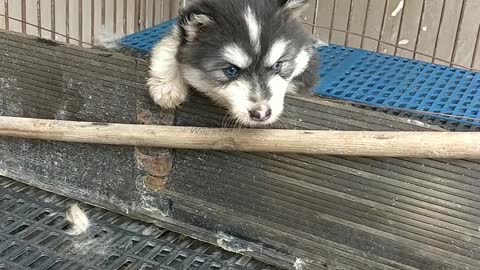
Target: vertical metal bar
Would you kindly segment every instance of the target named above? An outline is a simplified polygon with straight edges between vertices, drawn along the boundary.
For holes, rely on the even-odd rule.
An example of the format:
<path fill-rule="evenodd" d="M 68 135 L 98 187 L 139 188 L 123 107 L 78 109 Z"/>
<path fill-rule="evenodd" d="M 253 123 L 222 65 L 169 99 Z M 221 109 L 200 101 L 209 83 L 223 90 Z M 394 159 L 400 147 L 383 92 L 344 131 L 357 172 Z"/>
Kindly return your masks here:
<path fill-rule="evenodd" d="M 56 34 L 55 36 L 56 28 L 56 24 L 55 17 L 56 19 L 55 12 L 55 0 L 51 0 L 51 31 L 51 36 L 52 40 L 56 40 Z"/>
<path fill-rule="evenodd" d="M 106 4 L 105 0 L 101 0 L 101 26 L 102 28 L 105 27 L 105 23 L 106 11 Z"/>
<path fill-rule="evenodd" d="M 417 31 L 416 39 L 414 47 L 413 59 L 415 60 L 416 58 L 418 46 L 420 38 L 421 30 L 423 26 L 424 16 L 425 12 L 426 0 L 423 0 L 422 4 L 421 13 L 421 14 Z"/>
<path fill-rule="evenodd" d="M 140 0 L 135 0 L 134 15 L 134 31 L 137 32 L 139 31 L 140 25 L 140 16 L 141 8 L 140 4 L 141 4 Z"/>
<path fill-rule="evenodd" d="M 114 0 L 113 5 L 113 10 L 114 8 L 113 14 L 114 12 L 113 17 L 113 31 L 116 35 L 117 31 L 117 0 Z"/>
<path fill-rule="evenodd" d="M 384 28 L 386 19 L 387 19 L 387 9 L 389 1 L 390 0 L 386 0 L 385 2 L 383 14 L 381 25 L 380 27 L 380 31 L 378 37 L 378 41 L 377 45 L 376 52 L 379 52 L 382 41 Z"/>
<path fill-rule="evenodd" d="M 368 20 L 369 15 L 370 1 L 371 0 L 367 0 L 367 4 L 365 17 L 364 19 L 362 32 L 360 48 L 362 48 L 364 47 L 364 43 L 366 32 L 366 28 Z"/>
<path fill-rule="evenodd" d="M 433 64 L 436 58 L 438 47 L 439 39 L 441 31 L 441 26 L 442 26 L 445 14 L 445 10 L 446 0 L 443 0 L 439 24 L 438 27 L 434 49 L 434 51 L 432 57 L 432 62 Z"/>
<path fill-rule="evenodd" d="M 79 16 L 79 30 L 78 28 L 79 34 L 79 42 L 81 47 L 83 47 L 83 0 L 79 0 L 78 4 Z"/>
<path fill-rule="evenodd" d="M 478 28 L 477 36 L 475 44 L 474 51 L 472 58 L 472 61 L 470 67 L 473 69 L 476 62 L 476 57 L 477 59 L 480 43 L 480 24 Z"/>
<path fill-rule="evenodd" d="M 5 15 L 4 20 L 5 18 L 5 29 L 8 30 L 9 30 L 9 4 L 8 0 L 4 0 Z"/>
<path fill-rule="evenodd" d="M 331 19 L 330 24 L 329 32 L 328 43 L 331 43 L 333 32 L 334 31 L 332 31 L 335 18 L 336 11 L 335 13 L 336 5 L 336 0 L 333 0 L 333 4 L 332 15 Z"/>
<path fill-rule="evenodd" d="M 146 28 L 146 0 L 143 0 L 143 3 L 141 15 L 142 26 L 142 30 Z"/>
<path fill-rule="evenodd" d="M 464 17 L 465 12 L 466 0 L 462 0 L 461 12 L 460 15 L 455 35 L 454 44 L 450 61 L 450 66 L 454 66 L 453 65 L 456 57 L 459 33 L 461 32 L 462 28 L 462 24 Z"/>
<path fill-rule="evenodd" d="M 348 47 L 350 34 L 351 26 L 351 20 L 353 5 L 353 0 L 350 0 L 350 4 L 349 9 L 347 21 L 347 32 L 345 38 L 344 45 Z"/>
<path fill-rule="evenodd" d="M 42 32 L 41 27 L 42 29 L 41 11 L 41 0 L 37 0 L 37 35 L 40 37 L 42 37 Z"/>
<path fill-rule="evenodd" d="M 65 0 L 66 2 L 65 12 L 65 16 L 66 34 L 66 43 L 70 43 L 70 24 L 69 20 L 70 14 L 69 10 L 70 8 L 70 0 Z"/>
<path fill-rule="evenodd" d="M 124 0 L 123 3 L 123 19 L 122 23 L 123 27 L 123 33 L 126 34 L 127 34 L 127 3 L 128 5 L 127 1 L 129 0 Z"/>
<path fill-rule="evenodd" d="M 315 6 L 313 21 L 312 35 L 315 35 L 316 33 L 317 24 L 315 23 L 317 23 L 318 13 L 319 4 L 320 0 L 316 0 L 315 2 Z"/>
<path fill-rule="evenodd" d="M 176 1 L 174 0 L 170 0 L 169 5 L 169 15 L 168 19 L 171 19 L 172 17 L 177 15 L 178 13 L 178 9 L 174 9 L 177 8 Z"/>
<path fill-rule="evenodd" d="M 153 27 L 156 23 L 155 19 L 156 17 L 156 1 L 154 0 L 152 4 L 152 20 L 151 24 Z"/>
<path fill-rule="evenodd" d="M 404 7 L 401 12 L 400 22 L 397 34 L 397 37 L 394 51 L 394 55 L 396 56 L 398 51 L 400 38 L 401 36 L 403 25 L 403 21 L 405 13 L 406 8 Z"/>
<path fill-rule="evenodd" d="M 26 34 L 26 0 L 21 0 L 21 16 L 22 24 L 21 22 L 22 33 Z"/>
<path fill-rule="evenodd" d="M 94 46 L 95 44 L 95 5 L 94 0 L 91 0 L 91 45 Z"/>
<path fill-rule="evenodd" d="M 166 10 L 165 5 L 166 0 L 162 0 L 161 16 L 161 20 L 162 22 L 165 21 L 165 14 Z"/>

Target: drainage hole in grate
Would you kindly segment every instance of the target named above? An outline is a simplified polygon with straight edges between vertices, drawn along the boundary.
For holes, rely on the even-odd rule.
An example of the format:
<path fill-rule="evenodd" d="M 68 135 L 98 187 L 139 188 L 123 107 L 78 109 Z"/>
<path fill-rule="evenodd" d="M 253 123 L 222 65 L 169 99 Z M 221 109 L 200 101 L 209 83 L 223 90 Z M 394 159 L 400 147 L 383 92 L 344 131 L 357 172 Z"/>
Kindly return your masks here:
<path fill-rule="evenodd" d="M 23 225 L 19 226 L 13 230 L 8 233 L 11 235 L 15 235 L 23 231 L 29 227 L 29 225 L 25 224 L 21 224 Z"/>
<path fill-rule="evenodd" d="M 24 209 L 19 210 L 17 213 L 19 215 L 23 217 L 25 217 L 32 213 L 38 209 L 38 206 L 33 204 L 34 205 L 31 205 Z"/>
<path fill-rule="evenodd" d="M 44 211 L 37 215 L 32 218 L 32 220 L 37 221 L 39 221 L 43 219 L 51 214 L 51 211 L 47 210 Z"/>
<path fill-rule="evenodd" d="M 161 250 L 159 254 L 156 255 L 153 259 L 154 261 L 159 262 L 163 261 L 171 252 L 171 250 L 165 248 Z"/>
<path fill-rule="evenodd" d="M 41 255 L 40 257 L 36 259 L 32 262 L 29 265 L 28 263 L 28 267 L 33 268 L 39 267 L 40 266 L 46 262 L 49 258 L 49 257 L 45 255 Z"/>
<path fill-rule="evenodd" d="M 186 256 L 182 254 L 181 254 L 177 256 L 176 256 L 174 260 L 171 261 L 168 265 L 168 266 L 175 267 L 176 267 L 180 265 L 184 262 L 187 257 L 188 256 Z"/>
<path fill-rule="evenodd" d="M 7 220 L 2 223 L 0 223 L 0 232 L 3 232 L 4 230 L 15 222 L 15 220 L 11 218 L 7 218 Z"/>
<path fill-rule="evenodd" d="M 57 239 L 58 235 L 56 234 L 49 234 L 51 235 L 47 235 L 49 236 L 44 238 L 39 242 L 37 244 L 42 246 L 46 246 L 52 242 Z"/>
<path fill-rule="evenodd" d="M 25 259 L 29 258 L 29 257 L 36 252 L 33 249 L 29 248 L 28 248 L 26 249 L 18 255 L 13 258 L 12 261 L 16 263 L 20 263 L 21 262 Z"/>
<path fill-rule="evenodd" d="M 116 270 L 126 270 L 130 269 L 133 264 L 133 261 L 131 259 L 127 259 L 120 267 L 116 268 Z"/>
<path fill-rule="evenodd" d="M 37 229 L 39 228 L 35 229 L 31 232 L 27 234 L 23 237 L 24 240 L 29 241 L 35 238 L 39 235 L 43 233 L 44 232 L 43 229 Z"/>
<path fill-rule="evenodd" d="M 107 260 L 105 260 L 99 265 L 103 268 L 105 268 L 112 265 L 114 262 L 120 258 L 120 256 L 116 255 L 110 255 Z"/>
<path fill-rule="evenodd" d="M 155 247 L 155 245 L 151 244 L 147 244 L 146 246 L 141 249 L 141 250 L 136 253 L 139 256 L 143 257 L 150 253 Z"/>
<path fill-rule="evenodd" d="M 11 254 L 16 251 L 17 247 L 18 248 L 20 247 L 16 244 L 13 244 L 11 245 L 2 251 L 0 253 L 0 258 L 9 256 Z"/>
<path fill-rule="evenodd" d="M 55 263 L 47 267 L 45 270 L 61 270 L 66 269 L 63 267 L 64 263 L 65 262 L 60 261 L 56 261 Z"/>
<path fill-rule="evenodd" d="M 196 258 L 190 265 L 187 270 L 196 270 L 200 268 L 202 266 L 203 266 L 205 261 L 204 260 L 200 258 Z"/>

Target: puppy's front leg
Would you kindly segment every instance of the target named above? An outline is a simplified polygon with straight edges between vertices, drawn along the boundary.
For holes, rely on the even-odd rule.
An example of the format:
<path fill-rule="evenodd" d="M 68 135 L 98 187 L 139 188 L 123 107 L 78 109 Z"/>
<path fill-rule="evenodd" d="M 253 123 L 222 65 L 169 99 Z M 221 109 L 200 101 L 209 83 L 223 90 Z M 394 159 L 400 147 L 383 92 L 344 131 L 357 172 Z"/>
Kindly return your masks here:
<path fill-rule="evenodd" d="M 150 77 L 147 82 L 150 94 L 154 101 L 156 103 L 165 109 L 173 109 L 177 107 L 181 104 L 186 101 L 188 94 L 188 86 L 182 78 L 176 56 L 180 42 L 180 37 L 178 29 L 174 27 L 169 35 L 165 37 L 156 45 L 152 51 L 150 69 Z"/>

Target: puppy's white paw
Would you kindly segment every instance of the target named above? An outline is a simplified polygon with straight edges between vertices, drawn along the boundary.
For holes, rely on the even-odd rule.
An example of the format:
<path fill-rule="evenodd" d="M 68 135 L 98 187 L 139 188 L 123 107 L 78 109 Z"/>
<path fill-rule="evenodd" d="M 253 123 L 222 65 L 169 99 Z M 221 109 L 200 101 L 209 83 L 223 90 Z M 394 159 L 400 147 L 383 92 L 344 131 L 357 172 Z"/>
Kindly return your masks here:
<path fill-rule="evenodd" d="M 150 94 L 154 101 L 164 109 L 174 109 L 184 102 L 185 102 L 188 94 L 188 88 L 181 75 L 176 57 L 180 40 L 179 32 L 177 27 L 173 27 L 171 33 L 161 40 L 153 49 L 151 58 L 150 75 L 147 84 L 149 87 Z"/>
<path fill-rule="evenodd" d="M 188 90 L 186 86 L 183 82 L 176 81 L 164 82 L 160 81 L 156 78 L 150 78 L 148 82 L 150 89 L 150 94 L 156 104 L 160 106 L 165 109 L 174 109 L 179 106 L 186 101 L 188 94 Z"/>

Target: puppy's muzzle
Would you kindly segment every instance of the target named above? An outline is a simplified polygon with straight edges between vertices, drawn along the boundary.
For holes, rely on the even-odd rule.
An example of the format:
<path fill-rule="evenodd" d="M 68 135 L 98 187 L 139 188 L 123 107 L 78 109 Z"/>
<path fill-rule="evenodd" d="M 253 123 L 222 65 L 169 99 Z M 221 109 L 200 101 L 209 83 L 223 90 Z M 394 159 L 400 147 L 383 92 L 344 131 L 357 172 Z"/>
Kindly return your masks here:
<path fill-rule="evenodd" d="M 271 108 L 265 105 L 261 105 L 257 107 L 256 107 L 249 111 L 250 117 L 253 121 L 260 122 L 264 122 L 271 118 L 272 112 Z"/>

